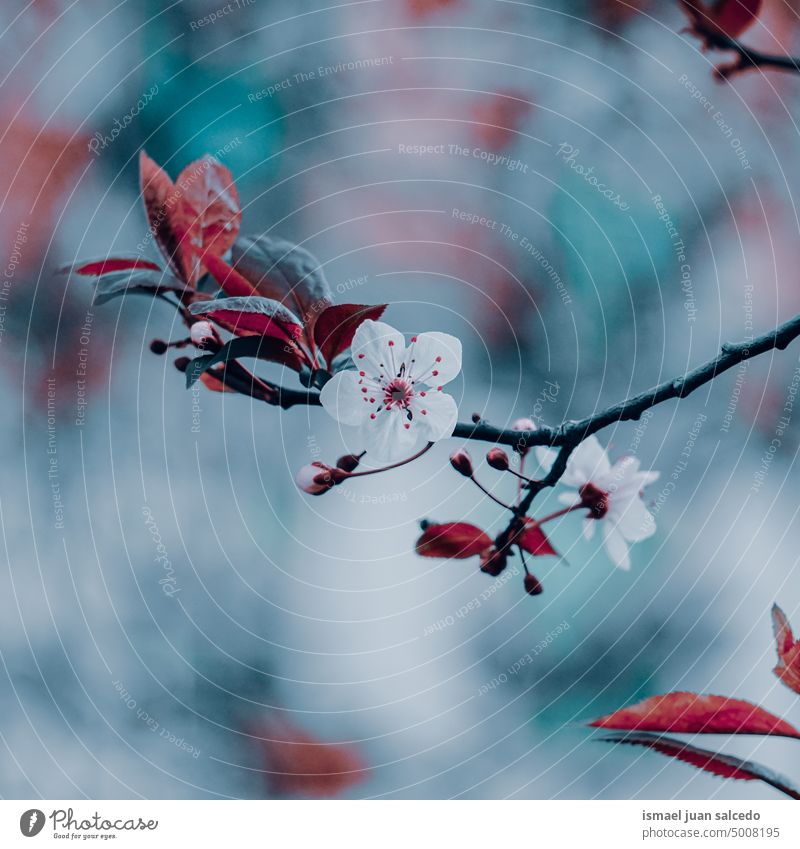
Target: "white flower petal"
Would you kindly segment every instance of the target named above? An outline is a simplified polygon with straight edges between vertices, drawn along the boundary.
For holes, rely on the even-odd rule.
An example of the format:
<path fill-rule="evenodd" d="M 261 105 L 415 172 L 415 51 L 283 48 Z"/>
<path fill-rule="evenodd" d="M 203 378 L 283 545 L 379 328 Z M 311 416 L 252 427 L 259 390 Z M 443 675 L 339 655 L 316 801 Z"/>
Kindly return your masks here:
<path fill-rule="evenodd" d="M 656 529 L 655 520 L 639 497 L 624 503 L 620 512 L 614 518 L 614 522 L 625 538 L 631 542 L 638 542 L 648 538 L 654 534 Z"/>
<path fill-rule="evenodd" d="M 361 446 L 365 449 L 370 460 L 385 463 L 390 463 L 409 458 L 423 447 L 428 440 L 422 428 L 413 426 L 403 410 L 384 410 L 376 415 L 375 419 L 368 418 L 362 425 L 360 431 Z"/>
<path fill-rule="evenodd" d="M 595 534 L 596 526 L 598 520 L 592 519 L 585 519 L 583 523 L 582 533 L 584 538 L 588 541 L 592 540 Z"/>
<path fill-rule="evenodd" d="M 425 395 L 416 394 L 409 405 L 413 414 L 412 423 L 412 430 L 415 426 L 425 435 L 428 441 L 434 442 L 452 436 L 457 422 L 458 414 L 457 405 L 453 397 L 445 393 L 434 390 L 425 391 Z"/>
<path fill-rule="evenodd" d="M 369 377 L 377 378 L 382 374 L 390 378 L 395 377 L 403 362 L 406 353 L 404 336 L 388 324 L 367 319 L 361 323 L 355 332 L 351 349 L 352 357 L 357 369 L 365 371 Z"/>
<path fill-rule="evenodd" d="M 648 471 L 639 474 L 639 487 L 640 491 L 649 485 L 657 481 L 660 477 L 660 472 L 656 471 Z"/>
<path fill-rule="evenodd" d="M 578 493 L 573 491 L 561 493 L 558 497 L 558 501 L 562 504 L 568 507 L 576 506 L 581 503 L 582 499 Z"/>
<path fill-rule="evenodd" d="M 545 475 L 550 471 L 559 453 L 557 449 L 545 446 L 537 446 L 535 449 L 535 456 Z"/>
<path fill-rule="evenodd" d="M 371 411 L 369 401 L 365 402 L 357 374 L 352 371 L 344 371 L 337 374 L 329 381 L 325 385 L 321 391 L 320 398 L 323 408 L 335 419 L 344 425 L 360 425 L 368 416 Z"/>
<path fill-rule="evenodd" d="M 462 358 L 462 348 L 460 340 L 448 334 L 437 332 L 424 332 L 417 335 L 407 349 L 407 372 L 413 380 L 435 387 L 443 385 L 454 379 L 461 372 Z"/>
<path fill-rule="evenodd" d="M 646 486 L 654 482 L 660 477 L 660 473 L 651 471 L 643 472 L 639 471 L 640 462 L 637 458 L 627 457 L 618 461 L 612 468 L 607 477 L 608 487 L 610 491 L 628 495 L 641 492 Z"/>
<path fill-rule="evenodd" d="M 603 534 L 605 547 L 609 557 L 616 567 L 626 571 L 631 569 L 631 565 L 627 543 L 622 534 L 614 524 L 608 521 L 603 521 Z"/>
<path fill-rule="evenodd" d="M 568 485 L 580 487 L 590 481 L 594 481 L 608 474 L 611 469 L 611 465 L 607 453 L 595 436 L 591 435 L 576 447 L 569 459 L 563 481 Z"/>

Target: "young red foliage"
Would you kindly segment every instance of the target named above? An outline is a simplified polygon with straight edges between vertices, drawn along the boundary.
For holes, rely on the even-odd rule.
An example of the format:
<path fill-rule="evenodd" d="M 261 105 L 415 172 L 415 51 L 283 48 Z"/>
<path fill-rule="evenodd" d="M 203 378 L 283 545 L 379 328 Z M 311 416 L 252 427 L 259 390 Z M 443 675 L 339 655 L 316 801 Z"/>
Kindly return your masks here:
<path fill-rule="evenodd" d="M 486 533 L 477 527 L 468 523 L 460 522 L 433 524 L 427 526 L 416 543 L 416 550 L 417 554 L 428 557 L 464 559 L 486 552 L 492 545 L 492 540 Z"/>
<path fill-rule="evenodd" d="M 688 764 L 722 778 L 747 781 L 758 780 L 766 783 L 793 799 L 800 799 L 800 792 L 786 779 L 758 764 L 727 755 L 707 750 L 670 738 L 648 733 L 636 733 L 600 738 L 604 742 L 645 747 L 664 755 Z"/>
<path fill-rule="evenodd" d="M 359 325 L 367 319 L 379 320 L 386 308 L 386 304 L 372 306 L 352 304 L 342 304 L 328 307 L 319 316 L 314 326 L 313 333 L 315 342 L 330 369 L 334 360 L 351 346 L 354 335 Z"/>
<path fill-rule="evenodd" d="M 681 0 L 682 7 L 690 19 L 692 32 L 707 39 L 720 35 L 735 39 L 744 33 L 756 20 L 761 10 L 762 0 L 718 0 L 710 5 L 700 0 Z"/>
<path fill-rule="evenodd" d="M 173 227 L 182 234 L 184 242 L 182 249 L 185 255 L 192 249 L 190 281 L 194 286 L 202 274 L 202 264 L 197 252 L 219 257 L 226 253 L 234 243 L 238 234 L 242 216 L 239 197 L 231 172 L 213 157 L 208 154 L 184 168 L 176 181 L 183 201 L 173 217 Z M 177 214 L 184 217 L 180 225 L 176 219 Z"/>
<path fill-rule="evenodd" d="M 201 260 L 217 283 L 222 287 L 226 294 L 232 297 L 244 297 L 259 294 L 253 285 L 235 269 L 222 259 L 208 252 L 202 252 Z"/>
<path fill-rule="evenodd" d="M 800 739 L 800 732 L 787 722 L 761 708 L 746 701 L 713 695 L 703 695 L 687 692 L 676 692 L 649 698 L 637 704 L 592 721 L 590 726 L 618 730 L 650 731 L 680 733 L 706 733 L 772 735 L 796 738 Z"/>
<path fill-rule="evenodd" d="M 188 165 L 174 183 L 163 169 L 142 151 L 140 155 L 140 184 L 148 223 L 158 246 L 173 272 L 190 286 L 195 287 L 209 258 L 221 255 L 231 247 L 238 234 L 241 218 L 239 198 L 230 171 L 208 155 Z"/>
<path fill-rule="evenodd" d="M 786 616 L 778 605 L 774 605 L 772 611 L 773 624 L 779 661 L 778 665 L 774 668 L 774 672 L 782 682 L 796 693 L 800 694 L 800 641 L 795 641 L 792 630 Z"/>
<path fill-rule="evenodd" d="M 146 215 L 151 232 L 164 258 L 173 272 L 185 282 L 189 282 L 191 261 L 184 261 L 180 243 L 180 237 L 175 231 L 172 222 L 176 207 L 180 206 L 181 200 L 175 185 L 165 171 L 143 151 L 140 151 L 140 184 Z"/>
<path fill-rule="evenodd" d="M 252 313 L 221 309 L 213 311 L 213 302 L 208 302 L 209 311 L 204 313 L 206 317 L 237 336 L 255 335 L 260 336 L 269 336 L 287 341 L 295 339 L 299 328 L 299 325 L 286 324 L 276 319 L 261 313 Z"/>
<path fill-rule="evenodd" d="M 557 556 L 557 551 L 553 548 L 539 524 L 531 518 L 527 518 L 525 524 L 525 528 L 516 539 L 516 543 L 525 551 L 534 556 L 552 555 Z"/>
<path fill-rule="evenodd" d="M 161 271 L 160 267 L 156 264 L 147 260 L 139 258 L 130 258 L 114 257 L 95 261 L 85 262 L 62 270 L 86 276 L 98 276 L 113 272 L 142 269 Z"/>
<path fill-rule="evenodd" d="M 233 267 L 247 280 L 258 295 L 279 301 L 301 318 L 306 331 L 307 342 L 313 343 L 313 327 L 317 319 L 332 303 L 332 295 L 319 262 L 308 250 L 284 239 L 265 235 L 254 237 L 243 235 L 237 239 L 233 246 L 231 255 Z"/>
<path fill-rule="evenodd" d="M 227 392 L 235 393 L 235 390 L 225 385 L 222 376 L 225 368 L 219 367 L 199 375 L 199 379 L 209 390 L 222 393 Z"/>

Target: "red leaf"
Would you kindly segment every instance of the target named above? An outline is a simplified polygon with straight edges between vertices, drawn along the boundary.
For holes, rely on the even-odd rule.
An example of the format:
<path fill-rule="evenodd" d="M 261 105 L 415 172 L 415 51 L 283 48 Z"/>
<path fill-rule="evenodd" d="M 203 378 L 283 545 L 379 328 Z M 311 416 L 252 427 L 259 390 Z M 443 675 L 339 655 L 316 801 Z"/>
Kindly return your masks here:
<path fill-rule="evenodd" d="M 526 527 L 516 539 L 516 543 L 525 551 L 535 556 L 550 555 L 558 556 L 557 553 L 550 543 L 540 526 L 532 519 L 528 518 L 526 521 Z"/>
<path fill-rule="evenodd" d="M 212 156 L 207 155 L 186 167 L 177 178 L 176 182 L 184 203 L 180 205 L 177 214 L 181 220 L 179 224 L 176 215 L 172 216 L 173 228 L 184 236 L 184 255 L 192 248 L 190 281 L 194 286 L 203 272 L 201 259 L 195 254 L 207 251 L 214 256 L 222 256 L 232 245 L 238 234 L 242 216 L 238 194 L 231 172 Z"/>
<path fill-rule="evenodd" d="M 113 257 L 111 258 L 86 261 L 59 269 L 60 273 L 74 273 L 87 276 L 99 276 L 107 273 L 128 270 L 144 269 L 162 271 L 158 265 L 150 261 L 139 258 L 131 258 Z"/>
<path fill-rule="evenodd" d="M 790 781 L 758 764 L 727 755 L 714 752 L 690 745 L 679 740 L 648 733 L 625 734 L 602 738 L 601 742 L 606 742 L 646 747 L 666 756 L 671 757 L 722 778 L 747 781 L 756 780 L 763 781 L 793 799 L 800 799 L 800 791 L 793 787 Z"/>
<path fill-rule="evenodd" d="M 667 732 L 771 735 L 800 738 L 800 732 L 787 722 L 761 708 L 746 701 L 711 695 L 702 695 L 686 692 L 675 692 L 646 699 L 639 703 L 593 721 L 590 726 L 621 730 L 633 730 Z"/>
<path fill-rule="evenodd" d="M 222 393 L 227 392 L 236 392 L 225 384 L 221 378 L 224 373 L 224 367 L 218 367 L 202 374 L 198 377 L 209 390 Z"/>
<path fill-rule="evenodd" d="M 181 235 L 174 230 L 173 221 L 179 219 L 182 202 L 179 191 L 165 171 L 141 150 L 140 157 L 140 185 L 149 226 L 158 246 L 171 269 L 185 282 L 190 282 L 191 257 L 184 257 L 181 247 Z"/>
<path fill-rule="evenodd" d="M 386 308 L 386 304 L 371 306 L 348 304 L 342 304 L 326 308 L 319 316 L 314 326 L 314 339 L 330 368 L 335 358 L 350 347 L 355 333 L 359 325 L 366 319 L 378 320 Z"/>
<path fill-rule="evenodd" d="M 713 7 L 712 14 L 716 26 L 725 34 L 732 38 L 737 38 L 749 28 L 756 20 L 761 10 L 762 0 L 719 0 Z"/>
<path fill-rule="evenodd" d="M 464 559 L 483 553 L 492 546 L 492 540 L 485 532 L 473 525 L 461 522 L 428 525 L 416 543 L 416 551 L 419 555 L 429 557 Z"/>
<path fill-rule="evenodd" d="M 301 318 L 308 336 L 318 316 L 332 304 L 332 295 L 319 262 L 309 251 L 284 239 L 263 235 L 258 237 L 240 236 L 232 247 L 232 264 L 258 294 L 282 302 Z"/>
<path fill-rule="evenodd" d="M 201 257 L 202 262 L 217 282 L 230 297 L 242 297 L 260 294 L 253 285 L 234 268 L 218 256 L 204 251 Z"/>
<path fill-rule="evenodd" d="M 788 619 L 778 605 L 774 605 L 772 611 L 773 624 L 779 661 L 778 665 L 774 668 L 774 672 L 787 687 L 800 695 L 800 641 L 795 641 Z"/>
<path fill-rule="evenodd" d="M 709 7 L 701 0 L 681 0 L 683 9 L 690 19 L 694 33 L 706 39 L 721 35 L 736 39 L 746 31 L 756 20 L 761 10 L 762 0 L 718 0 Z"/>
<path fill-rule="evenodd" d="M 209 317 L 231 332 L 241 335 L 255 334 L 279 338 L 294 344 L 303 332 L 298 320 L 285 306 L 274 300 L 257 296 L 250 296 L 203 300 L 192 303 L 189 307 L 191 314 Z"/>
<path fill-rule="evenodd" d="M 285 721 L 276 721 L 267 723 L 253 733 L 261 750 L 267 782 L 272 793 L 327 798 L 335 796 L 368 777 L 369 771 L 355 746 L 348 744 L 334 744 L 323 741 L 303 730 Z"/>

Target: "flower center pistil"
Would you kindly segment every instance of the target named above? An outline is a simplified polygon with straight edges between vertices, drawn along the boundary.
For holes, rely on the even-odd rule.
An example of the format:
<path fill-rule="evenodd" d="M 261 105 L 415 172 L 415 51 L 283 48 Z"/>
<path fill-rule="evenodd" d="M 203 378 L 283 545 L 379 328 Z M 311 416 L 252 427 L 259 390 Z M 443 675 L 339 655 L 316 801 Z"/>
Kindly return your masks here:
<path fill-rule="evenodd" d="M 590 482 L 580 488 L 579 492 L 582 502 L 582 506 L 586 507 L 590 512 L 590 517 L 596 519 L 602 519 L 606 514 L 608 510 L 608 500 L 609 494 L 601 490 Z"/>
<path fill-rule="evenodd" d="M 407 379 L 398 377 L 390 381 L 384 388 L 384 404 L 386 409 L 400 408 L 407 409 L 414 393 L 411 382 Z"/>

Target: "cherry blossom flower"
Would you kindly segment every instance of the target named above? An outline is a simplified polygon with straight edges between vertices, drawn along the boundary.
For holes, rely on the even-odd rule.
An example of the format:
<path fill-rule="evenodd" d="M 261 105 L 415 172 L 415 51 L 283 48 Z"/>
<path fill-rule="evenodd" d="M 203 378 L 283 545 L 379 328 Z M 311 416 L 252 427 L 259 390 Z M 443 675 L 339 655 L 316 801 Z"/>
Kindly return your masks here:
<path fill-rule="evenodd" d="M 638 542 L 648 538 L 655 532 L 655 520 L 641 499 L 643 489 L 658 479 L 660 473 L 651 471 L 641 472 L 639 459 L 630 456 L 624 457 L 612 466 L 607 454 L 595 436 L 590 436 L 576 447 L 571 455 L 561 482 L 578 491 L 560 494 L 559 500 L 568 507 L 575 509 L 584 507 L 588 510 L 583 529 L 584 537 L 588 540 L 593 538 L 597 522 L 601 522 L 605 547 L 610 558 L 619 569 L 628 570 L 631 565 L 628 548 L 628 542 Z M 536 450 L 537 460 L 548 471 L 558 454 L 554 449 L 541 447 Z"/>
<path fill-rule="evenodd" d="M 407 348 L 403 335 L 387 324 L 367 318 L 356 330 L 352 345 L 352 359 L 356 369 L 339 372 L 322 389 L 321 402 L 326 411 L 341 424 L 359 427 L 359 442 L 372 459 L 390 462 L 406 458 L 428 443 L 452 436 L 457 420 L 457 406 L 453 397 L 443 392 L 443 386 L 459 374 L 461 367 L 461 342 L 453 336 L 436 332 L 421 333 L 413 337 Z"/>

